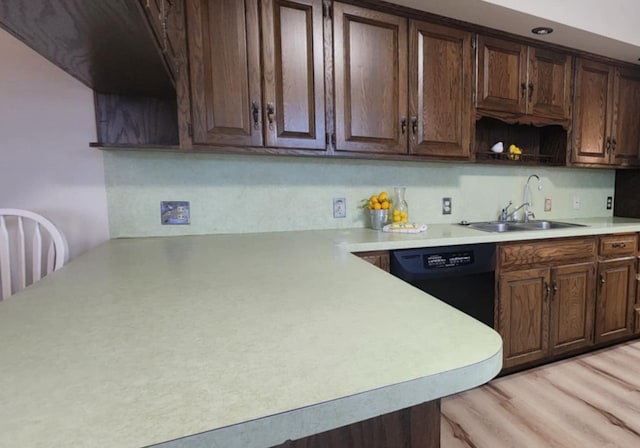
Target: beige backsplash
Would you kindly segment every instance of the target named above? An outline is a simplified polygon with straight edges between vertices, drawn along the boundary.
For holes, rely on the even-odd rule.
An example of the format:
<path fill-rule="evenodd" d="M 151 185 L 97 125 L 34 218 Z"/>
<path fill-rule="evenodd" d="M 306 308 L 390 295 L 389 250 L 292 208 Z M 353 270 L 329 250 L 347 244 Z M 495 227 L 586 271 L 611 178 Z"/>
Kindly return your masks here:
<path fill-rule="evenodd" d="M 361 199 L 384 190 L 392 193 L 394 185 L 406 185 L 411 221 L 428 223 L 450 223 L 494 219 L 501 208 L 510 200 L 517 204 L 522 203 L 524 182 L 530 174 L 537 173 L 543 181 L 543 191 L 536 190 L 536 183 L 532 182 L 533 210 L 538 218 L 606 217 L 613 215 L 605 206 L 607 196 L 614 196 L 615 170 L 497 166 L 463 163 L 397 162 L 293 157 L 208 154 L 192 154 L 125 152 L 104 152 L 105 173 L 111 237 L 117 237 L 256 232 L 361 227 L 365 226 L 364 213 L 358 206 Z M 160 224 L 160 200 L 190 201 L 192 223 L 187 226 L 168 226 Z M 334 197 L 346 197 L 347 218 L 337 219 L 332 218 L 332 201 Z M 452 215 L 441 215 L 441 201 L 444 196 L 453 198 L 453 211 Z M 551 212 L 543 212 L 544 197 L 552 197 L 553 207 Z M 579 211 L 572 208 L 573 198 L 578 195 L 581 205 Z"/>

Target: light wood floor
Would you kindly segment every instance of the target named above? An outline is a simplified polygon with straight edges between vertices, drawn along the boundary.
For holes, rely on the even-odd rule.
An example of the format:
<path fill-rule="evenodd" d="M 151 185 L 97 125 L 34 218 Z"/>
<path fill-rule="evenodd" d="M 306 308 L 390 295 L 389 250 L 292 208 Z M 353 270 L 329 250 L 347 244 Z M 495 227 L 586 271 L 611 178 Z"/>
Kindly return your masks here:
<path fill-rule="evenodd" d="M 486 385 L 442 400 L 441 447 L 446 448 L 634 448 L 640 447 L 640 341 L 633 341 L 607 349 L 494 380 Z"/>

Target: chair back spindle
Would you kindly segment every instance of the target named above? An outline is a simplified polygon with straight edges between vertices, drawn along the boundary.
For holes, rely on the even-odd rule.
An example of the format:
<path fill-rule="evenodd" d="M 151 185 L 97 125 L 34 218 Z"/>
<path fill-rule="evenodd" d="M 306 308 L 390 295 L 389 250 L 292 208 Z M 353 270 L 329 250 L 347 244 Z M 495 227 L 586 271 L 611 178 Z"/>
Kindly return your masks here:
<path fill-rule="evenodd" d="M 52 222 L 38 214 L 29 211 L 16 209 L 0 209 L 0 300 L 6 299 L 13 294 L 63 266 L 68 259 L 68 245 L 63 235 Z"/>

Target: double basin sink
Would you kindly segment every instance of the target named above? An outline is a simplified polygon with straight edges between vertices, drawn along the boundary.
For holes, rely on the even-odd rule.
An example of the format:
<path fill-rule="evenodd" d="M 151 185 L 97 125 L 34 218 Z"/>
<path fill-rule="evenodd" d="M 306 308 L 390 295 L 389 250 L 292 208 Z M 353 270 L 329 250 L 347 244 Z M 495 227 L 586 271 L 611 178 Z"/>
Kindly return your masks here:
<path fill-rule="evenodd" d="M 469 223 L 468 226 L 474 229 L 487 232 L 504 232 L 517 231 L 540 230 L 561 229 L 575 227 L 584 227 L 584 225 L 556 221 L 540 220 L 531 220 L 527 222 L 512 222 L 494 221 Z"/>

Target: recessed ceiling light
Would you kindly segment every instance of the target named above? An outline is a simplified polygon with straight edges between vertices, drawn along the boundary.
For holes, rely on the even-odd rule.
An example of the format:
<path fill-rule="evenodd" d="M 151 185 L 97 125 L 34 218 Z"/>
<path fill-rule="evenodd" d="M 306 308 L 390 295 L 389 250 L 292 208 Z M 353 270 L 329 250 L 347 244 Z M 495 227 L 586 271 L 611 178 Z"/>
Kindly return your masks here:
<path fill-rule="evenodd" d="M 538 35 L 547 35 L 552 33 L 553 31 L 553 29 L 549 27 L 536 27 L 531 30 L 532 33 Z"/>

